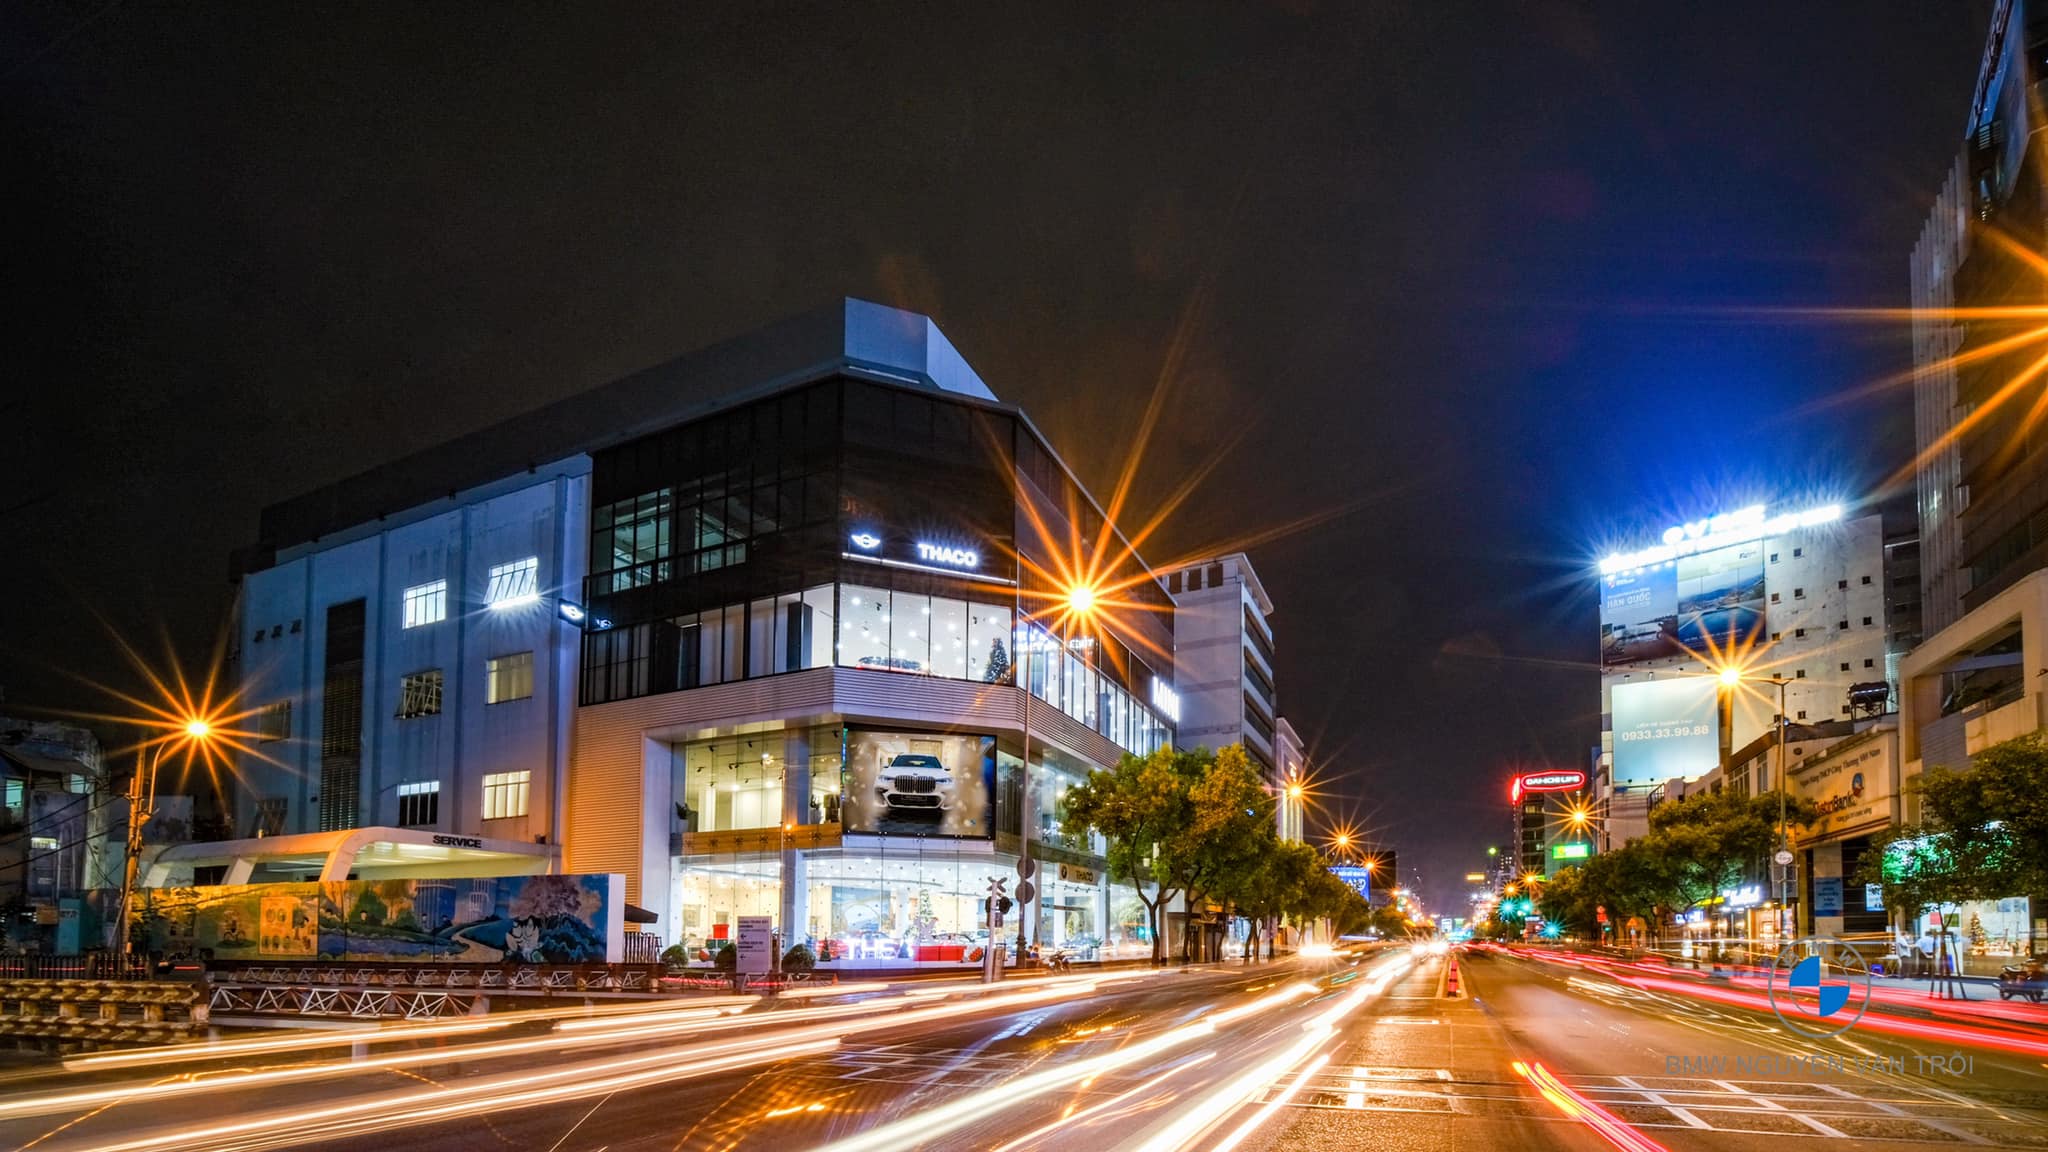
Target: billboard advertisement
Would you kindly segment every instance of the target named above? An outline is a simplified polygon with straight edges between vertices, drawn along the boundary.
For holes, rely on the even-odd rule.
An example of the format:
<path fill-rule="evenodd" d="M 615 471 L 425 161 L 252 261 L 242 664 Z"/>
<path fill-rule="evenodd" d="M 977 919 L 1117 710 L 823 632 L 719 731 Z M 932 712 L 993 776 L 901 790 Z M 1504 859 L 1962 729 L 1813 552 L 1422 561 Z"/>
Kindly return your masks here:
<path fill-rule="evenodd" d="M 1616 684 L 1611 690 L 1611 714 L 1613 741 L 1613 784 L 1618 787 L 1658 783 L 1673 778 L 1696 778 L 1715 768 L 1719 762 L 1718 709 L 1718 680 L 1707 676 L 1688 676 L 1637 683 Z"/>
<path fill-rule="evenodd" d="M 843 828 L 848 832 L 979 838 L 992 836 L 996 750 L 994 736 L 971 734 L 957 735 L 853 729 L 848 732 L 845 798 L 842 809 Z"/>
<path fill-rule="evenodd" d="M 1359 865 L 1338 864 L 1328 866 L 1328 870 L 1339 879 L 1351 887 L 1369 902 L 1371 898 L 1371 870 Z"/>
<path fill-rule="evenodd" d="M 137 891 L 136 930 L 148 949 L 174 957 L 211 957 L 224 960 L 286 960 L 595 963 L 620 960 L 623 949 L 624 881 L 616 873 L 468 878 L 408 878 L 147 889 Z"/>
<path fill-rule="evenodd" d="M 1600 622 L 1603 665 L 1612 666 L 1706 650 L 1709 635 L 1719 647 L 1728 648 L 1729 637 L 1745 638 L 1762 628 L 1765 601 L 1764 541 L 1751 542 L 1686 556 L 1648 568 L 1607 574 L 1601 580 Z"/>

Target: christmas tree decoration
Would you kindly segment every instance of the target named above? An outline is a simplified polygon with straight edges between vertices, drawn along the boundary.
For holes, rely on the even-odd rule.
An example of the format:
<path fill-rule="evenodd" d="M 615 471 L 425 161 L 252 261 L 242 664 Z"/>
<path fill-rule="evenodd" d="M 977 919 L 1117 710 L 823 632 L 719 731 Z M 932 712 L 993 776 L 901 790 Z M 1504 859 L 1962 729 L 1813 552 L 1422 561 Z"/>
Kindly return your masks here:
<path fill-rule="evenodd" d="M 984 679 L 988 683 L 1006 683 L 1009 677 L 1011 664 L 1009 657 L 1000 637 L 993 639 Z"/>

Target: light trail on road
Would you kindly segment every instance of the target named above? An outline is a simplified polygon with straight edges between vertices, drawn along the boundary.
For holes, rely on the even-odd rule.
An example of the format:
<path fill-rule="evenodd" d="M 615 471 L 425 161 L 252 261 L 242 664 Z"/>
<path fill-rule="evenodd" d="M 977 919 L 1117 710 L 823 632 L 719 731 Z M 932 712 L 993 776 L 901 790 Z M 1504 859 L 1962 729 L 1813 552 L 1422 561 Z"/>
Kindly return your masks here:
<path fill-rule="evenodd" d="M 1540 1063 L 1526 1063 L 1517 1059 L 1511 1065 L 1516 1072 L 1528 1079 L 1542 1097 L 1570 1118 L 1582 1122 L 1623 1152 L 1670 1152 L 1665 1146 L 1649 1138 L 1607 1110 L 1558 1079 Z"/>
<path fill-rule="evenodd" d="M 707 1045 L 696 1039 L 689 1048 L 667 1047 L 629 1057 L 610 1057 L 516 1077 L 506 1095 L 491 1097 L 492 1107 L 512 1108 L 576 1097 L 575 1077 L 702 1056 L 710 1052 L 768 1053 L 761 1061 L 785 1058 L 775 1053 L 792 1044 L 827 1040 L 835 1047 L 844 1030 L 839 1020 L 852 1015 L 877 1016 L 878 1004 L 870 1003 L 811 1007 L 753 1017 L 680 1018 L 677 1009 L 655 1014 L 667 1018 L 648 1022 L 646 1014 L 568 1023 L 588 1026 L 585 1030 L 530 1038 L 251 1071 L 237 1071 L 203 1079 L 187 1074 L 168 1080 L 0 1100 L 0 1116 L 18 1117 L 150 1102 L 200 1093 L 278 1086 L 300 1081 L 429 1065 L 535 1055 L 656 1038 L 670 1039 L 715 1030 L 777 1029 L 774 1034 Z M 1093 995 L 1098 987 L 1090 977 L 1069 977 L 947 1004 L 900 1003 L 882 1013 L 889 1026 L 903 1026 Z M 361 1101 L 304 1112 L 282 1109 L 260 1122 L 286 1133 L 309 1119 L 347 1117 L 361 1111 L 390 1110 L 393 1126 L 415 1121 L 399 1116 L 410 1096 L 379 1093 Z M 207 1140 L 241 1132 L 203 1127 L 136 1142 L 133 1147 L 209 1147 Z M 479 1093 L 490 1093 L 492 1081 L 469 1083 Z M 271 1136 L 279 1144 L 300 1138 Z"/>
<path fill-rule="evenodd" d="M 1298 981 L 1238 1007 L 1207 1012 L 1200 1019 L 1110 1053 L 1007 1080 L 930 1109 L 825 1146 L 826 1152 L 878 1152 L 916 1146 L 1065 1086 L 1079 1083 L 1209 1036 L 1230 1022 L 1286 1005 L 1318 991 L 1315 985 Z"/>

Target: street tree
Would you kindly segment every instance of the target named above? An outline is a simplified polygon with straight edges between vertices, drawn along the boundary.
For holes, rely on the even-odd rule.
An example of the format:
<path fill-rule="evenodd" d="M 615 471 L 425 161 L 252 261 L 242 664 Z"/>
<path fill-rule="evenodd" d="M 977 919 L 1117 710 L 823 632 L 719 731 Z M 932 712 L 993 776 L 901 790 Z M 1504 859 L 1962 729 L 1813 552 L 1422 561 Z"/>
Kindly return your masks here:
<path fill-rule="evenodd" d="M 1096 770 L 1066 793 L 1063 827 L 1071 835 L 1093 828 L 1107 839 L 1106 861 L 1112 874 L 1130 881 L 1147 913 L 1154 963 L 1165 960 L 1164 908 L 1184 890 L 1184 878 L 1163 858 L 1192 819 L 1189 778 L 1194 768 L 1189 755 L 1164 746 L 1144 758 L 1126 754 L 1112 770 Z"/>

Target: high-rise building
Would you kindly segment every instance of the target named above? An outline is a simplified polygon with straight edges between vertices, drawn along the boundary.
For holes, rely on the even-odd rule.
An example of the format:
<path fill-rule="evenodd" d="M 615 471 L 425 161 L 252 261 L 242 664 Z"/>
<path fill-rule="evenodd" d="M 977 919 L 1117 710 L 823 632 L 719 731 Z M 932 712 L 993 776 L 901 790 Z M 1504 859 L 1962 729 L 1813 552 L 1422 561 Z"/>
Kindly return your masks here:
<path fill-rule="evenodd" d="M 1273 632 L 1268 621 L 1275 608 L 1247 555 L 1238 552 L 1184 564 L 1165 573 L 1166 588 L 1175 600 L 1175 656 L 1181 720 L 1175 731 L 1177 748 L 1217 748 L 1240 743 L 1271 779 L 1279 778 L 1275 731 L 1278 718 Z"/>
<path fill-rule="evenodd" d="M 1817 723 L 1854 716 L 1874 692 L 1886 700 L 1900 632 L 1894 622 L 1911 614 L 1909 591 L 1894 597 L 1887 558 L 1904 564 L 1915 555 L 1904 538 L 1887 541 L 1880 513 L 1846 516 L 1841 505 L 1767 507 L 1759 505 L 1672 528 L 1657 542 L 1600 562 L 1603 742 L 1593 787 L 1604 845 L 1618 845 L 1647 831 L 1647 808 L 1667 781 L 1699 779 L 1722 764 L 1731 753 L 1770 731 L 1778 715 L 1778 688 L 1753 684 L 1735 692 L 1720 684 L 1716 674 L 1732 664 L 1751 677 L 1781 676 L 1787 723 Z"/>
<path fill-rule="evenodd" d="M 1928 633 L 1938 632 L 2048 561 L 2048 442 L 2040 435 L 2040 341 L 2014 340 L 2021 328 L 1994 318 L 1961 318 L 1952 310 L 2040 304 L 2045 281 L 2038 267 L 2048 234 L 2048 175 L 2035 142 L 2040 114 L 2035 94 L 2048 44 L 2048 6 L 2037 0 L 2000 0 L 1995 9 L 1958 155 L 1945 179 L 1911 258 L 1915 375 L 1916 485 L 1923 552 L 1923 610 Z"/>
<path fill-rule="evenodd" d="M 1259 766 L 1276 796 L 1276 829 L 1283 838 L 1303 840 L 1309 798 L 1305 789 L 1309 773 L 1303 741 L 1293 725 L 1279 713 L 1274 636 L 1270 621 L 1275 609 L 1247 554 L 1238 552 L 1185 563 L 1164 574 L 1165 585 L 1175 600 L 1175 660 L 1180 712 L 1175 745 L 1184 750 L 1240 744 Z"/>
<path fill-rule="evenodd" d="M 1911 259 L 1915 376 L 1916 490 L 1920 517 L 1921 641 L 1899 664 L 1898 756 L 1904 781 L 1931 767 L 1967 768 L 1977 754 L 1994 743 L 2040 730 L 2047 714 L 2036 672 L 2048 665 L 2048 436 L 2044 436 L 2044 344 L 2029 321 L 2009 322 L 1983 310 L 2008 306 L 2039 307 L 2048 284 L 2039 268 L 2048 243 L 2048 163 L 2035 143 L 2042 127 L 2039 83 L 2048 76 L 2048 5 L 2039 0 L 1999 0 L 1994 8 L 1955 163 L 1950 166 Z M 2036 934 L 2023 897 L 1968 905 L 2002 949 L 2030 949 Z M 1916 796 L 1908 789 L 1902 803 L 1903 820 L 1918 819 Z"/>

